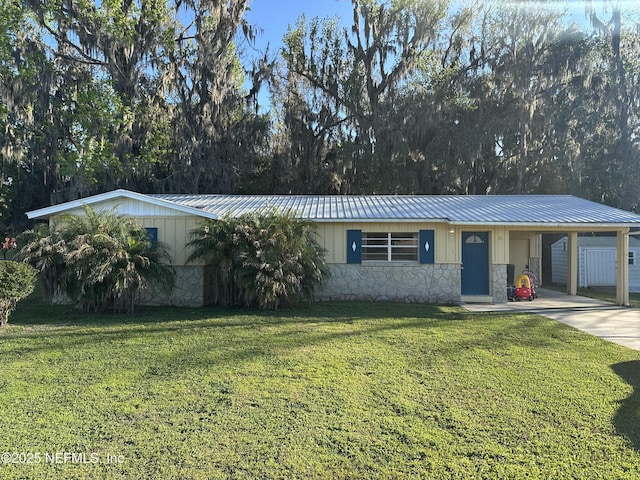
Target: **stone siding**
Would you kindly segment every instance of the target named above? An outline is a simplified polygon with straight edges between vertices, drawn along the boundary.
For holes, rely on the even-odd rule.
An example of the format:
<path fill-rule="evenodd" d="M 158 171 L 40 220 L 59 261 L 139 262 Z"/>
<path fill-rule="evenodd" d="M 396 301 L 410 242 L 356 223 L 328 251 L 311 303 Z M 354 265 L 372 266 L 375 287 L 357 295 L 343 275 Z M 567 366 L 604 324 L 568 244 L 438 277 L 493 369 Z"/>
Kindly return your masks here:
<path fill-rule="evenodd" d="M 204 283 L 204 268 L 201 266 L 174 266 L 176 274 L 175 285 L 171 293 L 160 292 L 156 293 L 145 292 L 140 300 L 140 305 L 152 305 L 156 306 L 160 305 L 173 306 L 198 307 L 203 305 Z"/>
<path fill-rule="evenodd" d="M 493 302 L 497 304 L 504 303 L 508 303 L 507 292 L 507 265 L 498 265 L 494 264 L 492 270 L 492 274 Z"/>
<path fill-rule="evenodd" d="M 529 257 L 529 270 L 536 276 L 537 282 L 536 286 L 540 286 L 542 281 L 541 269 L 542 263 L 542 259 L 539 257 Z"/>
<path fill-rule="evenodd" d="M 330 276 L 326 278 L 322 286 L 316 294 L 317 300 L 338 300 L 397 301 L 421 303 L 457 303 L 461 302 L 460 293 L 460 265 L 454 264 L 436 264 L 422 265 L 411 263 L 368 262 L 364 264 L 334 264 L 329 266 Z"/>
<path fill-rule="evenodd" d="M 203 306 L 204 284 L 204 267 L 200 266 L 182 266 L 180 267 L 175 267 L 176 271 L 176 283 L 171 295 L 172 305 L 183 306 Z"/>
<path fill-rule="evenodd" d="M 200 266 L 178 266 L 174 268 L 176 272 L 175 286 L 170 293 L 164 292 L 157 292 L 147 291 L 141 292 L 136 305 L 159 306 L 172 306 L 199 307 L 203 305 L 204 291 L 204 267 Z M 66 295 L 58 289 L 52 300 L 52 304 L 70 304 L 72 303 Z"/>

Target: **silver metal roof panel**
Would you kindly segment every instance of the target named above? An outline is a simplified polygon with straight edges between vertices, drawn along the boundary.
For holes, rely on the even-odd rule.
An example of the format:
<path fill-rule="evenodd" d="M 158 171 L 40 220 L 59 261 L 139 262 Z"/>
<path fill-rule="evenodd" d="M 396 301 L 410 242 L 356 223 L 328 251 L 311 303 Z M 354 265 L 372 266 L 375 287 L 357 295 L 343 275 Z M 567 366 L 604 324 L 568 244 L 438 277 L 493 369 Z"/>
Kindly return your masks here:
<path fill-rule="evenodd" d="M 200 195 L 156 194 L 149 197 L 201 210 L 216 216 L 230 215 L 235 216 L 253 212 L 263 212 L 273 208 L 283 212 L 291 212 L 302 218 L 315 221 L 411 221 L 446 221 L 451 223 L 482 224 L 640 224 L 640 215 L 575 197 L 564 195 L 512 195 L 472 196 L 437 195 L 397 196 L 374 195 L 362 196 L 251 195 Z"/>

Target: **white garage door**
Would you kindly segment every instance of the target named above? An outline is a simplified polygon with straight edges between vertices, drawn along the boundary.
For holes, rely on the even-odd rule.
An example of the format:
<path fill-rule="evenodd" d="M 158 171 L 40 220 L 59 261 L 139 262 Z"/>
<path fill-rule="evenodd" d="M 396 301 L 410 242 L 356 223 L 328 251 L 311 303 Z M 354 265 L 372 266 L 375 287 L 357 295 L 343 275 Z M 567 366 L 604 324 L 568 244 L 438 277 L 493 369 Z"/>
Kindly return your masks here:
<path fill-rule="evenodd" d="M 586 251 L 586 274 L 587 286 L 615 286 L 616 282 L 616 254 L 615 250 L 609 249 L 591 249 Z"/>

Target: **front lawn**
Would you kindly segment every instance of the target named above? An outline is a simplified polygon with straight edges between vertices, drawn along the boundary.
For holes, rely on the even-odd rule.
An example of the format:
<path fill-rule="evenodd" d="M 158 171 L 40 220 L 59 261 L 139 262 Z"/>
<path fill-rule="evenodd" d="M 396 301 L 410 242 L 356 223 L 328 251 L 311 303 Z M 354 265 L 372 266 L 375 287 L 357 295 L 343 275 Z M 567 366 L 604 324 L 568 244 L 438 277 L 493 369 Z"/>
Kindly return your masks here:
<path fill-rule="evenodd" d="M 591 287 L 587 288 L 577 288 L 577 295 L 596 299 L 613 303 L 615 304 L 617 300 L 615 287 Z M 629 306 L 635 308 L 640 308 L 640 293 L 629 292 Z M 545 285 L 544 288 L 557 291 L 564 293 L 568 293 L 566 286 L 556 285 Z"/>
<path fill-rule="evenodd" d="M 0 478 L 135 479 L 294 478 L 581 478 L 640 478 L 640 353 L 606 342 L 537 315 L 468 314 L 459 308 L 385 303 L 335 303 L 276 313 L 213 309 L 145 309 L 137 317 L 87 317 L 63 307 L 20 304 L 8 327 L 0 332 L 0 451 L 15 455 L 2 454 Z"/>

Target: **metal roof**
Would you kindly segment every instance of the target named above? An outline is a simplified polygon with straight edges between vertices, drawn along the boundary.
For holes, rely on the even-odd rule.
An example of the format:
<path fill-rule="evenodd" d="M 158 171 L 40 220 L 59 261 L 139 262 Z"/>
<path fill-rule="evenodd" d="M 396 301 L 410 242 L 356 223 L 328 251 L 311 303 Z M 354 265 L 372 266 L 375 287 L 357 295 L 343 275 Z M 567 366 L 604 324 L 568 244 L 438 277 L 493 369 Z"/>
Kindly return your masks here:
<path fill-rule="evenodd" d="M 593 247 L 616 248 L 617 244 L 617 238 L 614 236 L 585 236 L 579 235 L 577 240 L 580 247 Z M 635 249 L 640 248 L 640 239 L 629 237 L 629 247 Z M 556 246 L 568 241 L 568 238 L 565 236 L 552 244 L 552 246 Z"/>
<path fill-rule="evenodd" d="M 155 194 L 148 197 L 203 211 L 218 217 L 226 215 L 237 216 L 252 212 L 262 212 L 274 208 L 284 212 L 290 212 L 302 218 L 315 221 L 441 221 L 457 224 L 520 224 L 524 225 L 535 224 L 598 224 L 617 225 L 640 224 L 640 215 L 568 195 L 500 195 L 478 196 L 428 195 L 307 196 L 303 195 L 202 195 Z"/>
<path fill-rule="evenodd" d="M 279 211 L 292 213 L 301 218 L 317 222 L 440 221 L 452 224 L 481 225 L 563 226 L 634 227 L 640 226 L 640 214 L 629 212 L 568 195 L 499 195 L 477 196 L 435 195 L 357 195 L 327 196 L 295 195 L 230 195 L 208 194 L 155 194 L 147 195 L 121 189 L 40 209 L 26 213 L 29 219 L 44 218 L 76 209 L 84 205 L 94 205 L 120 199 L 130 199 L 177 210 L 184 213 L 213 219 L 228 215 L 235 216 L 255 212 L 264 212 L 274 208 Z"/>

